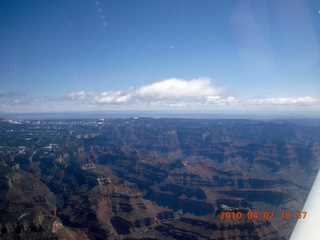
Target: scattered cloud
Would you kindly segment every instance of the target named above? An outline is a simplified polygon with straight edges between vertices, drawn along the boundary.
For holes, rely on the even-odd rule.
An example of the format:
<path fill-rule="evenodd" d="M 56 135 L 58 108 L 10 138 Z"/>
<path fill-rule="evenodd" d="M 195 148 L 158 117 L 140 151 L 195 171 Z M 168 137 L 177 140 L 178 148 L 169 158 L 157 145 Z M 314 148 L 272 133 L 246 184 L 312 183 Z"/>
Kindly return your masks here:
<path fill-rule="evenodd" d="M 129 88 L 124 90 L 112 91 L 103 91 L 99 93 L 88 91 L 84 91 L 70 92 L 63 97 L 29 97 L 25 92 L 8 92 L 0 93 L 0 111 L 16 112 L 41 111 L 59 111 L 82 110 L 88 110 L 111 109 L 116 110 L 127 109 L 148 109 L 152 110 L 163 109 L 206 110 L 221 109 L 229 110 L 257 109 L 286 109 L 290 110 L 299 109 L 318 109 L 320 105 L 320 99 L 311 96 L 293 97 L 275 97 L 271 98 L 265 97 L 242 98 L 228 95 L 225 88 L 215 86 L 210 78 L 201 78 L 188 80 L 172 78 L 135 88 Z"/>
<path fill-rule="evenodd" d="M 292 98 L 284 98 L 286 97 L 280 98 L 263 98 L 259 99 L 259 98 L 248 99 L 244 101 L 245 104 L 252 105 L 297 105 L 299 106 L 312 105 L 314 104 L 319 105 L 319 100 L 318 100 L 315 98 L 308 96 L 304 97 Z"/>
<path fill-rule="evenodd" d="M 103 92 L 95 97 L 94 100 L 96 103 L 101 104 L 124 104 L 128 102 L 131 98 L 132 94 L 128 93 L 124 93 L 120 91 L 116 91 L 118 92 Z"/>
<path fill-rule="evenodd" d="M 91 92 L 80 91 L 78 92 L 71 92 L 67 94 L 67 98 L 71 99 L 72 100 L 83 100 L 92 98 L 95 95 Z"/>
<path fill-rule="evenodd" d="M 204 105 L 217 105 L 221 106 L 228 105 L 234 105 L 240 102 L 240 100 L 235 98 L 231 96 L 223 98 L 219 96 L 210 96 L 206 98 L 206 103 L 205 101 Z"/>
<path fill-rule="evenodd" d="M 54 110 L 54 106 L 58 105 L 59 102 L 64 99 L 64 100 L 67 98 L 47 97 L 30 97 L 26 92 L 16 91 L 11 91 L 13 92 L 0 93 L 0 111 L 11 112 L 27 112 L 34 111 L 34 112 L 46 110 Z"/>
<path fill-rule="evenodd" d="M 13 91 L 10 92 L 0 93 L 0 98 L 16 98 L 23 97 L 27 94 L 25 92 Z"/>
<path fill-rule="evenodd" d="M 19 106 L 23 107 L 29 104 L 30 103 L 30 99 L 26 98 L 27 94 L 26 92 L 16 91 L 10 91 L 12 92 L 8 92 L 0 93 L 0 97 L 1 109 L 0 110 L 4 110 L 6 108 L 11 109 L 9 108 L 21 107 Z"/>

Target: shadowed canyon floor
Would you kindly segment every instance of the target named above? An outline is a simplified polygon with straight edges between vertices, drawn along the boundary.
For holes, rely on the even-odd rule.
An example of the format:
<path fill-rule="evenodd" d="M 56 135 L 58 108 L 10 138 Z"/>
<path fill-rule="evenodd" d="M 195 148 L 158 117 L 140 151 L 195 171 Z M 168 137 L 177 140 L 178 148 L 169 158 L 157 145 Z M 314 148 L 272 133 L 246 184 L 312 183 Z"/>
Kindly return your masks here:
<path fill-rule="evenodd" d="M 299 121 L 221 120 L 150 118 L 127 118 L 123 119 L 31 120 L 0 120 L 0 229 L 1 239 L 288 239 L 296 222 L 307 216 L 300 212 L 320 165 L 320 126 L 318 120 Z"/>

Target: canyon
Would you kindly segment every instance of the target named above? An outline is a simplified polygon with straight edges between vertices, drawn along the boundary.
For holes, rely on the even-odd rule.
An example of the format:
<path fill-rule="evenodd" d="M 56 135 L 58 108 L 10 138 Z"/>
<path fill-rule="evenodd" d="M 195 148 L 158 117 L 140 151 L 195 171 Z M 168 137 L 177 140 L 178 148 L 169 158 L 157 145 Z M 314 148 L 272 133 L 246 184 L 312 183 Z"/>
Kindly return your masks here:
<path fill-rule="evenodd" d="M 288 239 L 297 221 L 303 221 L 301 210 L 320 166 L 320 121 L 268 120 L 224 119 L 150 118 L 102 118 L 104 119 L 28 120 L 14 121 L 0 120 L 0 216 L 1 239 L 272 239 Z"/>

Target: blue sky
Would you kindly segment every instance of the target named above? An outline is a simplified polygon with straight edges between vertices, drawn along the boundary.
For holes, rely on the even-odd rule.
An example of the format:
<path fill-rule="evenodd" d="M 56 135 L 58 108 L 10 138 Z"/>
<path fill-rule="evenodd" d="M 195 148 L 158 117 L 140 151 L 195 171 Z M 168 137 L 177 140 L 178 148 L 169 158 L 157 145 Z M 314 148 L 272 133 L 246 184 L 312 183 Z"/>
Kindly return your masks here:
<path fill-rule="evenodd" d="M 199 1 L 167 0 L 102 0 L 64 1 L 36 0 L 32 1 L 4 0 L 0 2 L 0 112 L 32 112 L 98 110 L 158 110 L 196 110 L 213 111 L 217 110 L 318 111 L 320 103 L 320 2 L 301 0 L 235 1 L 203 0 Z"/>

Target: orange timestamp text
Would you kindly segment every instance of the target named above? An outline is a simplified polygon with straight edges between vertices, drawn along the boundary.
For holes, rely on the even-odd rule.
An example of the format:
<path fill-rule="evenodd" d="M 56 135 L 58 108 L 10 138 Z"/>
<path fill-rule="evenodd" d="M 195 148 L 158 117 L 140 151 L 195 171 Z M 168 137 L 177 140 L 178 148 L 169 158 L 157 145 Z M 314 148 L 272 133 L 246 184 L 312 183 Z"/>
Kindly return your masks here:
<path fill-rule="evenodd" d="M 220 214 L 219 219 L 223 220 L 236 219 L 266 219 L 271 220 L 275 218 L 289 219 L 293 217 L 297 219 L 305 219 L 307 216 L 307 212 L 300 212 L 292 213 L 288 211 L 284 212 L 279 212 L 279 215 L 276 215 L 275 212 L 271 211 L 260 212 L 256 211 L 243 212 L 237 211 L 239 212 L 233 211 L 221 211 Z"/>

